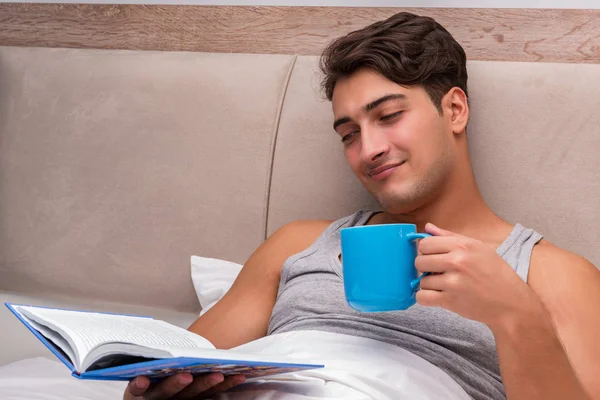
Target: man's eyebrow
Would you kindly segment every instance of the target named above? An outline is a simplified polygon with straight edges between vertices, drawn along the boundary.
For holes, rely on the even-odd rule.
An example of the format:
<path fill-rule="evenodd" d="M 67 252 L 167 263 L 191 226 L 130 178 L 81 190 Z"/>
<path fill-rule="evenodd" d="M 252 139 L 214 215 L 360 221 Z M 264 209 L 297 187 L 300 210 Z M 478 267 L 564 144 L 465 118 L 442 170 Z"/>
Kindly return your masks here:
<path fill-rule="evenodd" d="M 368 112 L 385 102 L 396 99 L 406 99 L 406 95 L 397 93 L 399 94 L 392 94 L 386 95 L 364 106 L 365 111 Z"/>
<path fill-rule="evenodd" d="M 398 93 L 396 94 L 392 94 L 386 95 L 376 100 L 365 105 L 364 108 L 367 113 L 381 104 L 388 101 L 398 99 L 406 99 L 406 95 Z M 345 117 L 340 118 L 334 122 L 333 127 L 334 130 L 340 125 L 344 124 L 351 121 L 350 117 L 345 116 Z"/>
<path fill-rule="evenodd" d="M 335 121 L 333 125 L 333 129 L 335 130 L 339 125 L 344 124 L 351 121 L 352 120 L 348 117 L 342 117 Z"/>

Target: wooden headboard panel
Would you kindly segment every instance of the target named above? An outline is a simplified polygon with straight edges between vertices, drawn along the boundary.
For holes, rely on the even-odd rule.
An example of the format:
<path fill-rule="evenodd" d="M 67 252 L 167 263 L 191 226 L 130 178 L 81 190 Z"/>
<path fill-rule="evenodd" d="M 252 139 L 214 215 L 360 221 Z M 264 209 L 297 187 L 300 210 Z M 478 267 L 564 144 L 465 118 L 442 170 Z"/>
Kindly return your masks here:
<path fill-rule="evenodd" d="M 401 10 L 432 16 L 448 29 L 463 46 L 469 59 L 481 60 L 586 63 L 600 63 L 600 10 L 423 8 L 304 7 L 151 5 L 49 4 L 1 3 L 0 8 L 0 45 L 10 46 L 64 47 L 85 48 L 246 53 L 267 53 L 317 55 L 331 39 L 387 17 Z"/>

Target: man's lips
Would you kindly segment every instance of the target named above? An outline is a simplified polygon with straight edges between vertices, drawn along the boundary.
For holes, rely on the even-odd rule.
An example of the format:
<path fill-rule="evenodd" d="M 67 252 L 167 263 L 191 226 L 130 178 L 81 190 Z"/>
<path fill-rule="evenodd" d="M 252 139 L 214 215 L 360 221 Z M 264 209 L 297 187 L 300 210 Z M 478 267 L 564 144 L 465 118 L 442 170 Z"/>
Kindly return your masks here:
<path fill-rule="evenodd" d="M 383 179 L 392 174 L 396 167 L 401 166 L 404 162 L 405 161 L 398 163 L 396 163 L 386 164 L 370 170 L 368 174 L 372 179 L 377 181 Z"/>

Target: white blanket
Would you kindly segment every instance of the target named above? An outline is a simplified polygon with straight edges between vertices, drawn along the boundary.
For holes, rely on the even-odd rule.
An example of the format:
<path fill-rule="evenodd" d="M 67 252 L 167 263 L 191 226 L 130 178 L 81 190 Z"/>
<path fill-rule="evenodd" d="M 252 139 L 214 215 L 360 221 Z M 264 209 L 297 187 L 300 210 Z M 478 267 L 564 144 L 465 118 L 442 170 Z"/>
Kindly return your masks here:
<path fill-rule="evenodd" d="M 241 346 L 235 350 L 251 353 L 286 355 L 295 360 L 325 363 L 326 368 L 282 375 L 251 381 L 227 393 L 216 396 L 218 400 L 279 399 L 299 400 L 320 399 L 432 399 L 465 400 L 470 398 L 459 385 L 444 372 L 416 355 L 392 345 L 364 338 L 317 331 L 303 331 L 272 335 Z M 0 368 L 0 399 L 57 400 L 85 399 L 93 400 L 121 398 L 126 382 L 81 381 L 71 377 L 69 371 L 59 362 L 38 358 L 20 361 Z"/>

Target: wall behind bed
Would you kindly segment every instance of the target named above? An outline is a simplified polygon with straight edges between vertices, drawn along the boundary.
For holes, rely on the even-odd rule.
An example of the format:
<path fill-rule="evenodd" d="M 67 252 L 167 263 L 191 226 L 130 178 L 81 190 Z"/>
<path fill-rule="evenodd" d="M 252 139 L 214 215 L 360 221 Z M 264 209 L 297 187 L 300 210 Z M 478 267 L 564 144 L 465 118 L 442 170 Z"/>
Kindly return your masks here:
<path fill-rule="evenodd" d="M 131 0 L 127 1 L 111 0 L 67 0 L 62 3 L 117 4 L 178 4 L 201 5 L 268 6 L 321 6 L 354 7 L 358 6 L 365 7 L 433 7 L 456 8 L 559 8 L 582 9 L 595 9 L 600 8 L 596 0 L 328 0 L 325 5 L 322 0 L 296 0 L 292 1 L 278 0 Z M 53 0 L 19 0 L 18 3 L 53 3 Z M 12 1 L 0 0 L 0 2 L 16 2 Z"/>
<path fill-rule="evenodd" d="M 251 53 L 263 53 L 315 55 L 332 39 L 398 12 L 398 8 L 350 7 L 289 7 L 225 6 L 63 4 L 1 3 L 0 8 L 0 45 L 111 49 Z M 600 10 L 562 9 L 419 8 L 403 8 L 404 10 L 434 17 L 448 29 L 464 47 L 470 60 L 594 63 L 600 62 Z"/>

